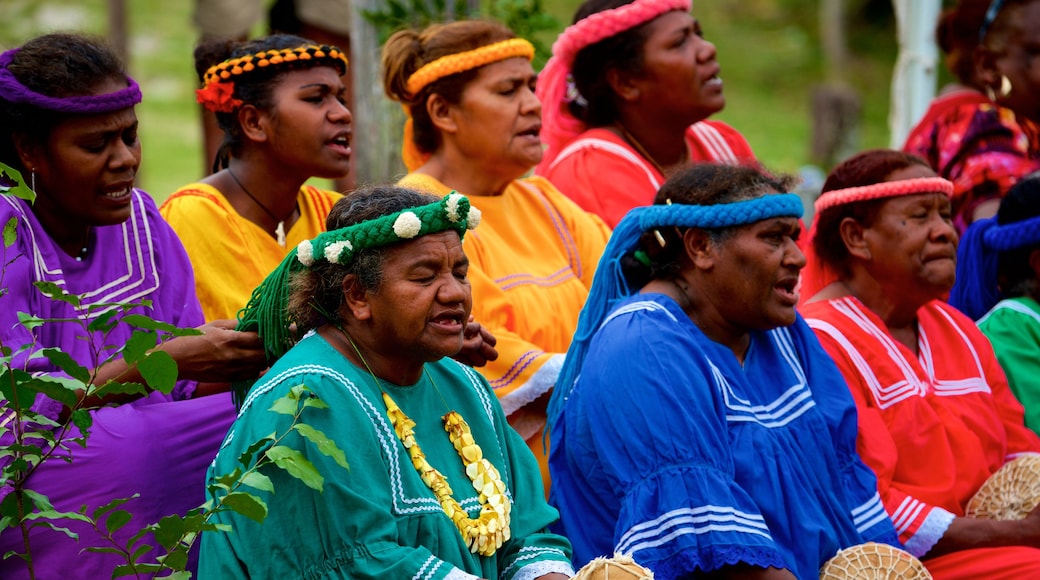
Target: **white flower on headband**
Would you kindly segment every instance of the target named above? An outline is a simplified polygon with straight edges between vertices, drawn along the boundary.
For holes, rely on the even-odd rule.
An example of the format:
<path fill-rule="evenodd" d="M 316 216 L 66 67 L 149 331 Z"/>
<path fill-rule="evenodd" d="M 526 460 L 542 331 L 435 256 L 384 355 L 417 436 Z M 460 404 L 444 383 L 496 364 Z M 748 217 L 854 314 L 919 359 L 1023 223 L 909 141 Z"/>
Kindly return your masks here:
<path fill-rule="evenodd" d="M 308 267 L 312 266 L 314 264 L 313 247 L 310 240 L 303 240 L 297 247 L 297 259 L 304 265 Z"/>
<path fill-rule="evenodd" d="M 480 223 L 482 218 L 482 214 L 480 210 L 475 207 L 471 206 L 468 213 L 467 218 L 467 229 L 472 230 L 476 228 Z"/>
<path fill-rule="evenodd" d="M 460 219 L 458 212 L 459 201 L 464 197 L 457 193 L 452 193 L 447 197 L 445 206 L 446 208 L 446 213 L 449 220 L 454 223 L 458 222 Z"/>
<path fill-rule="evenodd" d="M 325 248 L 324 253 L 327 260 L 332 263 L 339 264 L 340 257 L 344 250 L 352 250 L 353 248 L 351 242 L 343 240 L 331 243 Z"/>
<path fill-rule="evenodd" d="M 421 220 L 417 217 L 415 213 L 409 211 L 403 213 L 398 216 L 393 225 L 393 229 L 396 235 L 403 239 L 410 239 L 416 237 L 419 233 L 422 225 Z"/>

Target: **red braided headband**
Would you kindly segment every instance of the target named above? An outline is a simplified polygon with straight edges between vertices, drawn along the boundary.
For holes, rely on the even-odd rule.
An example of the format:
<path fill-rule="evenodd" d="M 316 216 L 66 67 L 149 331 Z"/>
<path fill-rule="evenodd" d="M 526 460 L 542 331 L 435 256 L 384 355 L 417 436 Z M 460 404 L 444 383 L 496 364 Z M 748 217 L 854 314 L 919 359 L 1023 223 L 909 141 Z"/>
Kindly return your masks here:
<path fill-rule="evenodd" d="M 816 201 L 814 207 L 817 214 L 829 208 L 850 203 L 883 198 L 926 193 L 942 193 L 949 197 L 953 196 L 953 182 L 940 177 L 928 177 L 884 182 L 863 186 L 833 190 L 822 193 Z"/>

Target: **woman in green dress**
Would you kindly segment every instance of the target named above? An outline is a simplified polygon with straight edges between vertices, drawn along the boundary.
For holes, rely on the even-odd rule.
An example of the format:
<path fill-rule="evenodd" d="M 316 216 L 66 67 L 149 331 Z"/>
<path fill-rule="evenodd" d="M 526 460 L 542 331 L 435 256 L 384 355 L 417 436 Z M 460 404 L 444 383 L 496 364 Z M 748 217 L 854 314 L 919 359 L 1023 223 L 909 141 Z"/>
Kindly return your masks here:
<path fill-rule="evenodd" d="M 215 523 L 233 525 L 232 532 L 203 533 L 200 578 L 299 577 L 348 578 L 568 578 L 572 573 L 569 541 L 545 530 L 559 515 L 545 501 L 538 466 L 523 440 L 510 428 L 489 384 L 474 370 L 449 358 L 461 349 L 472 303 L 462 238 L 480 219 L 465 197 L 454 192 L 442 199 L 392 185 L 361 190 L 337 203 L 329 215 L 327 232 L 300 244 L 254 294 L 240 325 L 258 330 L 275 365 L 250 391 L 208 475 L 209 497 L 216 502 L 228 496 L 219 479 L 235 470 L 243 453 L 256 452 L 254 441 L 312 463 L 324 482 L 297 478 L 270 464 L 259 469 L 276 491 L 253 490 L 268 506 L 262 524 L 230 510 L 217 513 Z M 293 430 L 294 415 L 272 412 L 272 404 L 294 391 L 311 401 L 314 396 L 325 405 L 304 404 L 298 421 L 310 427 Z M 327 438 L 346 454 L 341 458 L 325 444 L 326 455 L 310 442 Z M 275 444 L 269 435 L 288 433 Z"/>

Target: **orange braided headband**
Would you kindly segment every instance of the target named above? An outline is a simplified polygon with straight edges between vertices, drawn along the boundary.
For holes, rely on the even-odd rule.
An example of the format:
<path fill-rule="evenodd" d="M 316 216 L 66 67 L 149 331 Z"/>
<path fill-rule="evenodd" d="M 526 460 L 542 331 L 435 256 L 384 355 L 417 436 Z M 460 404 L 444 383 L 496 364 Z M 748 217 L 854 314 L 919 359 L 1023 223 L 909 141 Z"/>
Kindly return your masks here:
<path fill-rule="evenodd" d="M 414 97 L 424 88 L 430 84 L 447 76 L 473 69 L 495 62 L 514 57 L 524 57 L 532 61 L 534 54 L 534 46 L 525 39 L 515 38 L 484 46 L 473 50 L 448 55 L 437 59 L 422 66 L 407 79 L 406 88 L 410 95 Z"/>
<path fill-rule="evenodd" d="M 819 213 L 826 209 L 836 206 L 850 203 L 883 198 L 926 193 L 942 193 L 949 197 L 953 195 L 953 182 L 940 177 L 929 177 L 883 182 L 864 186 L 847 188 L 828 191 L 820 195 L 814 204 L 815 212 Z"/>
<path fill-rule="evenodd" d="M 204 82 L 203 88 L 196 90 L 197 101 L 210 111 L 217 112 L 231 112 L 242 105 L 242 101 L 233 97 L 235 77 L 260 69 L 315 59 L 327 59 L 341 74 L 345 74 L 348 62 L 344 54 L 337 47 L 326 45 L 308 45 L 285 49 L 261 51 L 257 53 L 229 59 L 210 67 L 203 76 Z"/>

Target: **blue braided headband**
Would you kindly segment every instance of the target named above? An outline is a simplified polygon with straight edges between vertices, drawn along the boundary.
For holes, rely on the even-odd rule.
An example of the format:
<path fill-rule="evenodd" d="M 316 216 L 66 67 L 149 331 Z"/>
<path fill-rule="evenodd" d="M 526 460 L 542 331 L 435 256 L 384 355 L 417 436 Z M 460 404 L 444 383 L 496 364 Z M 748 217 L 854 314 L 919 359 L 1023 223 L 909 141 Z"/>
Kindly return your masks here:
<path fill-rule="evenodd" d="M 986 229 L 983 238 L 986 248 L 999 252 L 1004 252 L 1040 244 L 1040 216 L 1002 225 L 995 224 Z"/>
<path fill-rule="evenodd" d="M 775 217 L 801 217 L 804 212 L 803 204 L 799 195 L 787 193 L 783 194 L 766 195 L 753 199 L 726 204 L 704 205 L 654 205 L 639 209 L 639 225 L 644 231 L 658 227 L 669 226 L 679 226 L 712 229 L 744 225 Z"/>
<path fill-rule="evenodd" d="M 38 93 L 22 84 L 8 69 L 20 48 L 14 48 L 0 54 L 0 97 L 12 103 L 31 105 L 42 109 L 61 113 L 84 114 L 92 114 L 107 113 L 129 108 L 141 102 L 142 96 L 139 86 L 135 80 L 127 75 L 126 79 L 128 84 L 126 88 L 108 94 L 61 97 L 52 97 Z"/>
<path fill-rule="evenodd" d="M 796 194 L 784 193 L 764 195 L 753 199 L 731 203 L 710 205 L 693 205 L 679 204 L 639 207 L 629 211 L 613 231 L 598 266 L 588 297 L 579 317 L 578 325 L 547 409 L 549 432 L 562 410 L 567 397 L 574 386 L 593 335 L 617 302 L 638 290 L 629 285 L 622 271 L 622 258 L 636 248 L 642 233 L 656 228 L 671 226 L 713 229 L 746 225 L 777 217 L 802 217 L 804 210 L 802 199 Z"/>

